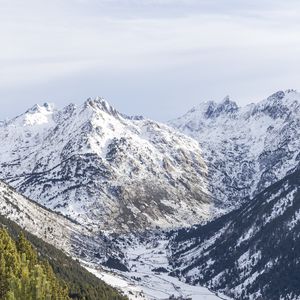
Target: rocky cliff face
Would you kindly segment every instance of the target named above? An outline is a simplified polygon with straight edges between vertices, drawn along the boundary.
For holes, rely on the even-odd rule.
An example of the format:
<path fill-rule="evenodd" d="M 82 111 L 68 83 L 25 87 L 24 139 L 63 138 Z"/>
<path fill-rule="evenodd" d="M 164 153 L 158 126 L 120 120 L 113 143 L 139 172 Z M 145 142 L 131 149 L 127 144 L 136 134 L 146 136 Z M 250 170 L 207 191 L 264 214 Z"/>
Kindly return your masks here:
<path fill-rule="evenodd" d="M 59 111 L 49 104 L 37 105 L 18 117 L 1 124 L 0 129 L 0 177 L 20 192 L 43 205 L 56 211 L 94 230 L 125 231 L 145 228 L 178 226 L 196 223 L 209 217 L 211 202 L 207 186 L 207 169 L 197 142 L 160 123 L 138 117 L 128 117 L 119 113 L 104 100 L 99 98 L 93 100 L 89 99 L 82 105 L 78 107 L 72 104 Z"/>
<path fill-rule="evenodd" d="M 251 104 L 244 107 L 239 107 L 227 97 L 220 104 L 212 101 L 203 103 L 176 120 L 170 121 L 170 125 L 197 140 L 203 150 L 203 154 L 208 166 L 208 176 L 212 195 L 215 199 L 215 203 L 221 208 L 232 209 L 240 205 L 241 199 L 254 196 L 267 187 L 286 176 L 299 162 L 300 158 L 300 94 L 292 90 L 281 91 L 256 104 Z"/>

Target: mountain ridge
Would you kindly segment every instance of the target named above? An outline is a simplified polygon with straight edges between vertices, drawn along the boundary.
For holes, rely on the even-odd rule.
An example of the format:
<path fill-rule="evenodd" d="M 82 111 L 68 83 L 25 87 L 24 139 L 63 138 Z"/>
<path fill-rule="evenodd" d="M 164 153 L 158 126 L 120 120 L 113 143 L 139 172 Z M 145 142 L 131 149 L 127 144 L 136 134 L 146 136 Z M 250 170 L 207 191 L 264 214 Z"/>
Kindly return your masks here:
<path fill-rule="evenodd" d="M 197 223 L 210 218 L 212 204 L 206 183 L 206 166 L 197 142 L 160 123 L 138 117 L 125 117 L 101 98 L 86 100 L 81 106 L 69 105 L 58 111 L 48 104 L 36 107 L 9 121 L 0 128 L 0 137 L 2 141 L 0 163 L 0 178 L 16 188 L 20 192 L 45 206 L 57 211 L 70 218 L 93 229 L 117 230 L 124 231 L 160 227 L 164 228 Z"/>
<path fill-rule="evenodd" d="M 222 102 L 218 103 L 212 101 L 201 104 L 184 115 L 168 123 L 175 128 L 198 141 L 202 150 L 204 158 L 208 166 L 208 180 L 210 184 L 209 190 L 219 206 L 227 211 L 235 208 L 241 204 L 243 198 L 252 197 L 273 183 L 282 178 L 297 165 L 300 157 L 299 151 L 300 129 L 300 94 L 294 90 L 278 91 L 261 102 L 238 107 L 236 103 L 226 98 Z"/>

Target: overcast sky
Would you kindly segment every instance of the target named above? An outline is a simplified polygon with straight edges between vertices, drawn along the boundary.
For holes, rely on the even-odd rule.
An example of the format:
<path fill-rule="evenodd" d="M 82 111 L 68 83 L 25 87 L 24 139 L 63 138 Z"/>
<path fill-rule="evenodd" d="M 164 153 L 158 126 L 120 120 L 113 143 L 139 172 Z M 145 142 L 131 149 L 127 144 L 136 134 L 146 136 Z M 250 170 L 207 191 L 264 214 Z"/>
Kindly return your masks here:
<path fill-rule="evenodd" d="M 80 103 L 89 97 L 103 96 L 120 111 L 129 114 L 140 114 L 163 121 L 179 116 L 189 109 L 205 100 L 219 100 L 228 95 L 240 105 L 261 100 L 276 91 L 291 88 L 300 89 L 300 1 L 296 0 L 104 0 L 0 0 L 0 119 L 8 118 L 20 113 L 35 103 L 52 102 L 61 107 L 71 102 Z"/>

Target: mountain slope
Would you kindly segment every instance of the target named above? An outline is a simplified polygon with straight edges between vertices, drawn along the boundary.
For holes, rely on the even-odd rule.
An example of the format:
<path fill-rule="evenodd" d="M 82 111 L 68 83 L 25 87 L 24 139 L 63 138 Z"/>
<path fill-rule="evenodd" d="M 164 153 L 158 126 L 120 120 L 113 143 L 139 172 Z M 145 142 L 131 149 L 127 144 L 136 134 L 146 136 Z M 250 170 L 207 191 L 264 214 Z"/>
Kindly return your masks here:
<path fill-rule="evenodd" d="M 0 255 L 1 259 L 0 274 L 0 298 L 5 300 L 16 299 L 37 299 L 42 300 L 53 299 L 70 300 L 69 295 L 69 291 L 64 282 L 61 281 L 55 276 L 51 267 L 47 262 L 41 260 L 38 256 L 38 254 L 29 242 L 25 239 L 24 235 L 20 235 L 17 241 L 13 240 L 7 230 L 1 226 L 0 229 Z"/>
<path fill-rule="evenodd" d="M 70 252 L 72 247 L 71 243 L 72 235 L 77 233 L 80 234 L 88 233 L 88 231 L 73 222 L 70 221 L 65 218 L 47 210 L 19 194 L 13 189 L 4 183 L 0 181 L 0 214 L 3 216 L 8 218 L 30 232 L 34 232 L 37 236 L 52 244 L 56 244 L 57 247 L 66 251 Z"/>
<path fill-rule="evenodd" d="M 0 215 L 10 220 L 15 222 L 24 229 L 42 239 L 46 242 L 67 253 L 73 257 L 92 263 L 97 264 L 105 263 L 109 258 L 122 259 L 122 252 L 111 240 L 108 236 L 100 232 L 94 233 L 81 225 L 73 222 L 58 214 L 46 209 L 34 202 L 22 196 L 6 184 L 0 181 Z"/>
<path fill-rule="evenodd" d="M 239 107 L 227 97 L 220 103 L 209 101 L 194 108 L 181 117 L 168 123 L 184 133 L 196 139 L 203 150 L 203 154 L 208 166 L 208 175 L 211 193 L 216 199 L 216 204 L 220 207 L 228 209 L 236 208 L 242 198 L 254 196 L 267 187 L 286 176 L 299 162 L 300 158 L 300 94 L 293 90 L 289 90 L 285 92 L 281 91 L 256 104 L 251 104 L 244 107 Z"/>
<path fill-rule="evenodd" d="M 0 146 L 0 178 L 15 187 L 18 191 L 45 206 L 61 213 L 95 230 L 103 229 L 125 231 L 144 228 L 177 226 L 195 223 L 207 218 L 210 213 L 210 198 L 208 194 L 206 178 L 207 169 L 197 143 L 165 125 L 141 118 L 123 116 L 102 99 L 98 98 L 94 100 L 89 99 L 81 106 L 70 105 L 61 110 L 56 110 L 49 104 L 35 106 L 22 115 L 2 124 L 0 128 L 0 138 L 2 142 Z"/>
<path fill-rule="evenodd" d="M 173 274 L 187 280 L 189 283 L 205 285 L 240 300 L 257 299 L 281 299 L 292 300 L 300 298 L 299 278 L 300 268 L 300 168 L 266 189 L 245 205 L 239 209 L 229 213 L 204 226 L 195 226 L 189 229 L 183 229 L 174 234 L 169 246 L 171 251 L 170 260 L 175 270 Z"/>
<path fill-rule="evenodd" d="M 76 261 L 71 258 L 61 251 L 33 235 L 25 231 L 15 223 L 0 215 L 0 225 L 4 227 L 10 234 L 14 240 L 18 240 L 19 235 L 22 232 L 30 242 L 38 253 L 40 259 L 50 264 L 56 276 L 68 286 L 69 296 L 72 299 L 80 300 L 87 299 L 91 300 L 108 299 L 106 300 L 115 299 L 124 300 L 128 298 L 121 296 L 119 292 L 103 282 L 87 271 Z"/>

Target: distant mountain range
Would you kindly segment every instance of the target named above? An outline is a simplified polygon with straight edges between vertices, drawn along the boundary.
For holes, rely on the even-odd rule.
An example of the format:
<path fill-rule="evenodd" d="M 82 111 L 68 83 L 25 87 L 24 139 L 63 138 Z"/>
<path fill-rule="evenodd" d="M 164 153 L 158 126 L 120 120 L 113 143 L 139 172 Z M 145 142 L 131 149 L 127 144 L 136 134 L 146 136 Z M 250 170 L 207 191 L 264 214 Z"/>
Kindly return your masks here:
<path fill-rule="evenodd" d="M 227 96 L 222 102 L 211 101 L 203 103 L 166 125 L 139 117 L 129 117 L 119 112 L 101 98 L 89 99 L 79 106 L 71 104 L 59 111 L 52 104 L 36 105 L 21 115 L 0 124 L 0 214 L 92 268 L 97 273 L 98 266 L 114 269 L 129 282 L 154 291 L 158 280 L 163 280 L 175 295 L 188 297 L 169 277 L 174 276 L 192 285 L 203 285 L 214 291 L 238 300 L 263 300 L 300 299 L 299 278 L 300 162 L 300 94 L 293 90 L 277 92 L 261 102 L 240 107 Z M 137 291 L 131 299 L 148 299 Z M 163 261 L 163 268 L 157 268 L 159 261 Z M 218 297 L 209 291 L 210 299 Z M 188 291 L 188 285 L 181 285 Z"/>
<path fill-rule="evenodd" d="M 205 102 L 194 108 L 180 118 L 170 121 L 169 125 L 194 138 L 199 142 L 208 167 L 209 188 L 215 200 L 215 204 L 220 208 L 227 210 L 233 209 L 240 205 L 245 198 L 251 198 L 256 195 L 275 182 L 283 178 L 299 164 L 300 158 L 300 94 L 293 90 L 277 92 L 261 102 L 241 107 L 227 97 L 220 103 L 212 101 Z"/>

